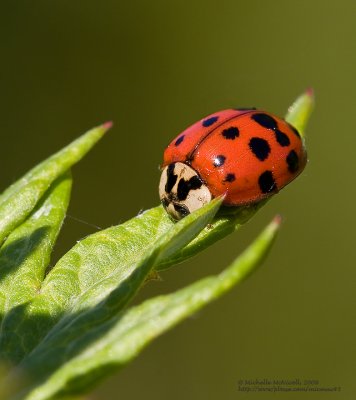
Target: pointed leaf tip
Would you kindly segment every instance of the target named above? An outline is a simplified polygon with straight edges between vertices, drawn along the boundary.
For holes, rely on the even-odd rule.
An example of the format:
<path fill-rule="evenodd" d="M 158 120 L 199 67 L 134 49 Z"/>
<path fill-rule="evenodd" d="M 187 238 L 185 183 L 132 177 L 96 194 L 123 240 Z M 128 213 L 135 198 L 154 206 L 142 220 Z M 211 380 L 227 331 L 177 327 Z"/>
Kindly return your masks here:
<path fill-rule="evenodd" d="M 266 238 L 271 238 L 276 236 L 281 226 L 282 220 L 283 220 L 281 215 L 278 214 L 274 216 L 274 217 L 266 227 L 264 231 L 262 232 L 261 236 L 268 237 Z"/>
<path fill-rule="evenodd" d="M 113 122 L 112 121 L 108 121 L 104 123 L 103 122 L 102 127 L 106 130 L 108 130 L 112 128 L 113 124 Z"/>
<path fill-rule="evenodd" d="M 285 120 L 296 128 L 303 138 L 305 134 L 305 129 L 307 124 L 309 120 L 314 107 L 314 91 L 310 86 L 304 93 L 297 98 L 293 104 L 289 108 Z"/>
<path fill-rule="evenodd" d="M 20 224 L 27 218 L 43 195 L 48 189 L 52 183 L 56 179 L 75 164 L 82 159 L 85 154 L 101 139 L 109 127 L 108 123 L 98 126 L 88 131 L 65 147 L 33 168 L 0 195 L 0 243 Z"/>
<path fill-rule="evenodd" d="M 266 229 L 267 230 L 271 233 L 269 234 L 275 235 L 280 228 L 281 226 L 282 220 L 283 220 L 281 215 L 277 214 L 272 220 L 269 224 Z"/>
<path fill-rule="evenodd" d="M 305 92 L 309 97 L 314 98 L 314 89 L 312 87 L 308 87 Z"/>
<path fill-rule="evenodd" d="M 281 225 L 282 220 L 282 216 L 279 214 L 278 214 L 273 218 L 272 223 L 278 227 Z"/>

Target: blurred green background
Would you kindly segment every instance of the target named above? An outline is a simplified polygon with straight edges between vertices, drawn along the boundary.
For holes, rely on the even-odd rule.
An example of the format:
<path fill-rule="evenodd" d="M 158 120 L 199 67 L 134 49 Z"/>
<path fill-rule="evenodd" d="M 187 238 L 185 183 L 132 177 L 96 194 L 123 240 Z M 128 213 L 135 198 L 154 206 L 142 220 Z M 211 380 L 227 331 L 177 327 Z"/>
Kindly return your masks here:
<path fill-rule="evenodd" d="M 2 1 L 0 37 L 1 49 L 0 80 L 1 184 L 3 189 L 35 164 L 60 148 L 89 128 L 107 120 L 114 120 L 115 127 L 74 170 L 74 187 L 69 214 L 96 226 L 105 227 L 121 222 L 158 203 L 157 186 L 163 149 L 174 136 L 201 117 L 214 111 L 237 106 L 256 106 L 283 116 L 293 100 L 310 85 L 316 90 L 316 108 L 307 131 L 309 163 L 301 177 L 277 196 L 237 233 L 217 244 L 193 260 L 162 274 L 162 281 L 147 284 L 136 301 L 158 294 L 170 292 L 199 278 L 220 271 L 247 245 L 276 213 L 282 214 L 284 221 L 281 233 L 265 265 L 241 286 L 202 312 L 159 339 L 128 367 L 105 382 L 88 399 L 116 399 L 265 399 L 286 398 L 284 394 L 238 392 L 239 379 L 318 379 L 321 386 L 341 386 L 341 393 L 290 393 L 288 398 L 349 400 L 356 396 L 355 244 L 355 160 L 356 138 L 355 107 L 356 79 L 356 4 L 354 0 L 327 1 L 242 1 L 238 0 L 146 1 Z M 80 238 L 95 231 L 93 227 L 68 218 L 56 249 L 57 258 Z"/>

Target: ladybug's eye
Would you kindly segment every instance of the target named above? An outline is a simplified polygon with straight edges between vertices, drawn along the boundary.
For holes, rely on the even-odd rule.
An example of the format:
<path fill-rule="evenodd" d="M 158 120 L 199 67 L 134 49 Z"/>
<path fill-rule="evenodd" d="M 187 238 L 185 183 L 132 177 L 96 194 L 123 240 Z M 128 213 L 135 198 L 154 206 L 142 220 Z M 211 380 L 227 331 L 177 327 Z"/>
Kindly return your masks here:
<path fill-rule="evenodd" d="M 178 215 L 182 218 L 190 214 L 190 212 L 186 206 L 177 204 L 174 204 L 174 209 Z"/>

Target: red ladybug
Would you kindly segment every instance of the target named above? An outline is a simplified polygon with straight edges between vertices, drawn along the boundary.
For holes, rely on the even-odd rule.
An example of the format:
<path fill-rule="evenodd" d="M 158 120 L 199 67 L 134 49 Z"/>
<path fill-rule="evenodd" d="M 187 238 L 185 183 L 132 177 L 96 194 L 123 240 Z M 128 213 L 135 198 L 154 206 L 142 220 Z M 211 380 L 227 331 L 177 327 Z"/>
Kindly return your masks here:
<path fill-rule="evenodd" d="M 225 198 L 223 204 L 227 206 L 242 206 L 256 203 L 277 192 L 299 175 L 304 168 L 307 160 L 307 156 L 303 141 L 297 129 L 282 119 L 266 112 L 252 108 L 248 109 L 229 109 L 212 114 L 189 127 L 174 139 L 165 150 L 163 168 L 159 186 L 160 199 L 167 212 L 175 219 L 180 219 L 206 204 L 213 198 L 224 194 Z"/>

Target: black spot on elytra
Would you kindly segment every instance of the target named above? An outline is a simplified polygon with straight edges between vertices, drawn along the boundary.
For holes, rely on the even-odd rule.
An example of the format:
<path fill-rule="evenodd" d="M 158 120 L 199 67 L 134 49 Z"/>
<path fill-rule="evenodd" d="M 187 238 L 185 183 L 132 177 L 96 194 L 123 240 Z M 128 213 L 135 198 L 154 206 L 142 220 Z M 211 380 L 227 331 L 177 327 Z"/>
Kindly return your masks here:
<path fill-rule="evenodd" d="M 252 137 L 249 143 L 249 146 L 254 155 L 261 161 L 264 161 L 268 156 L 271 150 L 267 140 L 263 139 L 264 138 Z"/>
<path fill-rule="evenodd" d="M 222 132 L 222 136 L 226 139 L 231 140 L 237 139 L 235 138 L 239 137 L 239 131 L 237 127 L 230 127 L 226 129 L 225 128 Z"/>
<path fill-rule="evenodd" d="M 288 169 L 291 173 L 295 173 L 299 168 L 299 158 L 297 154 L 294 150 L 291 150 L 288 155 L 286 159 L 287 165 L 288 165 Z"/>
<path fill-rule="evenodd" d="M 176 183 L 178 176 L 175 174 L 174 173 L 175 164 L 173 163 L 169 165 L 167 169 L 167 181 L 165 187 L 165 189 L 166 193 L 170 193 L 172 189 Z"/>
<path fill-rule="evenodd" d="M 215 167 L 219 167 L 223 165 L 225 163 L 226 157 L 223 155 L 217 155 L 214 159 L 213 164 Z"/>
<path fill-rule="evenodd" d="M 204 120 L 202 123 L 203 127 L 208 127 L 215 123 L 218 119 L 218 118 L 219 117 L 215 116 Z"/>
<path fill-rule="evenodd" d="M 238 108 L 234 108 L 234 110 L 239 111 L 249 111 L 256 110 L 256 107 L 240 107 Z"/>
<path fill-rule="evenodd" d="M 198 189 L 202 186 L 202 182 L 200 178 L 199 177 L 195 175 L 187 181 L 183 178 L 179 180 L 177 191 L 177 196 L 179 201 L 182 201 L 186 199 L 190 191 Z"/>
<path fill-rule="evenodd" d="M 292 125 L 288 123 L 289 126 L 293 132 L 299 139 L 301 138 L 300 134 L 296 128 Z"/>
<path fill-rule="evenodd" d="M 190 213 L 189 209 L 185 206 L 174 203 L 173 205 L 175 210 L 182 218 L 190 214 Z"/>
<path fill-rule="evenodd" d="M 269 129 L 274 130 L 278 128 L 277 122 L 274 118 L 267 114 L 263 113 L 256 113 L 252 115 L 251 118 L 253 120 L 263 127 Z"/>
<path fill-rule="evenodd" d="M 279 144 L 283 147 L 289 146 L 290 144 L 290 140 L 288 136 L 280 130 L 276 129 L 275 132 L 276 139 Z"/>
<path fill-rule="evenodd" d="M 231 173 L 229 173 L 225 176 L 224 181 L 225 182 L 232 182 L 236 180 L 235 174 Z"/>
<path fill-rule="evenodd" d="M 175 142 L 175 146 L 179 146 L 183 141 L 185 137 L 185 135 L 181 135 Z"/>
<path fill-rule="evenodd" d="M 259 185 L 262 193 L 266 194 L 276 190 L 277 188 L 276 183 L 273 177 L 272 171 L 267 170 L 261 174 L 258 180 Z"/>

